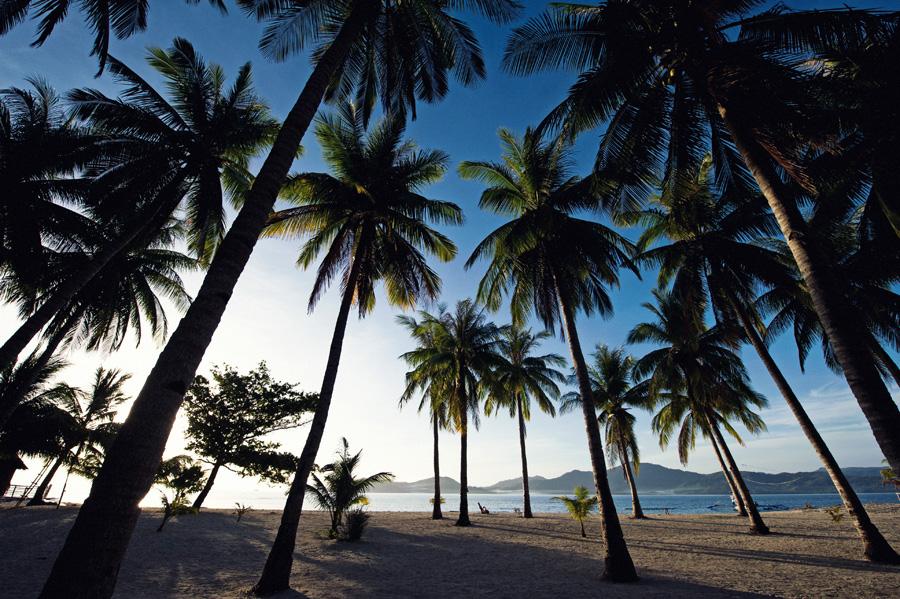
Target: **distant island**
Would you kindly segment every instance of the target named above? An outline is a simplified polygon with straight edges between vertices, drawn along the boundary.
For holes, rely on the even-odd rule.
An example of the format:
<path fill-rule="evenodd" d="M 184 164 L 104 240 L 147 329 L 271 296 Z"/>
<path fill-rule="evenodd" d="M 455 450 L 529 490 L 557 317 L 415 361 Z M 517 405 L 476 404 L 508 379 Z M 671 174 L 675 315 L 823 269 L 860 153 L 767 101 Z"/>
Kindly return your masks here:
<path fill-rule="evenodd" d="M 669 468 L 651 463 L 643 463 L 637 478 L 638 491 L 647 494 L 728 494 L 728 488 L 722 474 L 718 472 L 705 474 Z M 744 476 L 753 494 L 790 494 L 835 493 L 835 488 L 823 469 L 810 472 L 778 473 L 777 474 L 745 471 Z M 558 477 L 548 478 L 537 476 L 529 478 L 532 493 L 569 493 L 577 484 L 593 488 L 592 474 L 587 471 L 573 470 Z M 890 491 L 881 482 L 880 467 L 850 467 L 842 469 L 857 493 L 876 493 Z M 376 485 L 371 491 L 390 493 L 433 493 L 433 477 L 413 482 L 393 482 Z M 501 481 L 486 487 L 469 486 L 469 493 L 506 493 L 521 491 L 521 478 L 515 478 Z M 612 492 L 616 494 L 629 493 L 620 466 L 609 470 L 609 475 Z M 460 485 L 457 480 L 447 477 L 441 477 L 442 492 L 457 493 Z"/>

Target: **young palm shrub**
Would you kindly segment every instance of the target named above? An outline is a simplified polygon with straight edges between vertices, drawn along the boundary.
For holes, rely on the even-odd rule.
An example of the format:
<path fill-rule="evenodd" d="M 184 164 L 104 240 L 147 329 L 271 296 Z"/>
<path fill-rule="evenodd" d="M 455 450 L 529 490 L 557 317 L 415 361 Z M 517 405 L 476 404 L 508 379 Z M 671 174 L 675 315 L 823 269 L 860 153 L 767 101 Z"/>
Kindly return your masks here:
<path fill-rule="evenodd" d="M 556 354 L 534 355 L 535 350 L 542 340 L 550 336 L 549 332 L 534 333 L 514 324 L 501 328 L 499 346 L 504 358 L 492 374 L 488 395 L 484 405 L 485 416 L 507 408 L 511 417 L 517 418 L 522 469 L 523 491 L 523 517 L 533 518 L 530 499 L 526 447 L 526 421 L 530 420 L 532 398 L 544 413 L 555 416 L 556 411 L 552 401 L 560 396 L 557 383 L 566 379 L 563 373 L 555 369 L 565 365 L 565 359 Z"/>
<path fill-rule="evenodd" d="M 813 69 L 806 68 L 809 56 L 844 46 L 863 47 L 889 26 L 893 15 L 857 9 L 791 12 L 780 3 L 752 17 L 746 13 L 764 4 L 761 0 L 713 3 L 672 0 L 608 0 L 593 6 L 559 4 L 515 30 L 508 42 L 504 63 L 509 70 L 523 75 L 552 67 L 583 71 L 565 99 L 544 122 L 548 126 L 559 127 L 571 136 L 609 122 L 598 151 L 596 166 L 628 175 L 621 190 L 628 199 L 637 199 L 653 181 L 664 180 L 676 186 L 692 179 L 707 150 L 712 150 L 717 180 L 755 180 L 773 213 L 848 382 L 884 455 L 895 468 L 900 468 L 900 412 L 880 375 L 845 294 L 845 284 L 831 269 L 828 256 L 820 252 L 799 203 L 781 173 L 809 189 L 815 186 L 800 164 L 809 144 L 820 147 L 839 137 L 832 124 L 845 119 L 823 118 L 818 109 Z M 886 144 L 896 153 L 896 141 L 887 133 Z M 878 98 L 893 107 L 893 97 Z M 881 95 L 867 90 L 866 97 Z"/>
<path fill-rule="evenodd" d="M 163 505 L 163 518 L 156 532 L 161 532 L 168 520 L 175 516 L 196 513 L 196 509 L 192 508 L 189 499 L 189 495 L 200 491 L 204 485 L 205 473 L 200 464 L 196 463 L 189 455 L 179 455 L 162 462 L 155 480 L 158 485 L 171 490 L 173 494 L 171 499 L 165 492 L 161 493 L 161 501 Z"/>
<path fill-rule="evenodd" d="M 470 267 L 481 258 L 488 258 L 490 263 L 479 285 L 478 299 L 491 309 L 499 309 L 508 291 L 513 321 L 521 324 L 533 311 L 549 331 L 562 324 L 569 347 L 581 396 L 591 396 L 590 376 L 579 339 L 575 319 L 578 311 L 608 315 L 613 311 L 606 287 L 618 284 L 618 271 L 623 266 L 634 268 L 629 258 L 634 249 L 628 241 L 604 225 L 575 217 L 573 213 L 585 209 L 596 209 L 600 202 L 594 190 L 600 187 L 600 180 L 572 177 L 569 172 L 569 148 L 559 141 L 543 142 L 533 130 L 527 130 L 522 140 L 502 129 L 500 134 L 505 150 L 503 163 L 463 162 L 458 169 L 463 177 L 484 181 L 489 187 L 480 198 L 481 208 L 512 218 L 509 222 L 490 233 L 476 248 L 466 264 Z M 596 491 L 599 498 L 605 566 L 604 576 L 614 581 L 634 581 L 637 577 L 621 528 L 608 482 L 602 442 L 593 402 L 581 402 Z"/>
<path fill-rule="evenodd" d="M 632 377 L 634 359 L 621 348 L 612 349 L 603 344 L 598 344 L 593 355 L 594 362 L 590 368 L 592 395 L 598 414 L 598 421 L 604 426 L 607 452 L 611 466 L 620 463 L 632 497 L 632 517 L 639 520 L 645 517 L 641 507 L 635 479 L 640 467 L 640 454 L 634 429 L 635 417 L 629 410 L 633 407 L 648 409 L 652 406 L 652 400 L 648 393 L 647 384 L 633 384 Z M 559 411 L 565 413 L 581 408 L 581 396 L 576 391 L 564 395 Z"/>
<path fill-rule="evenodd" d="M 375 307 L 375 284 L 383 282 L 389 304 L 409 309 L 421 300 L 430 301 L 439 296 L 441 280 L 427 263 L 426 253 L 448 262 L 456 255 L 456 246 L 444 235 L 432 228 L 429 223 L 445 225 L 462 224 L 462 212 L 456 204 L 427 198 L 419 190 L 443 177 L 448 156 L 440 151 L 420 151 L 412 141 L 404 140 L 405 122 L 397 117 L 387 117 L 366 134 L 363 115 L 348 104 L 337 115 L 321 117 L 315 130 L 325 158 L 335 174 L 313 173 L 296 175 L 287 186 L 284 195 L 298 206 L 274 213 L 269 219 L 268 236 L 306 237 L 297 264 L 307 268 L 322 254 L 308 305 L 312 312 L 333 280 L 340 275 L 342 282 L 342 295 L 321 388 L 307 439 L 287 498 L 283 520 L 255 592 L 265 594 L 287 585 L 306 484 L 321 442 L 333 394 L 348 319 L 354 302 L 360 319 Z"/>
<path fill-rule="evenodd" d="M 468 511 L 468 436 L 470 423 L 478 428 L 480 407 L 494 372 L 503 361 L 498 342 L 499 330 L 470 299 L 458 301 L 451 313 L 442 305 L 438 314 L 419 312 L 419 320 L 409 319 L 402 321 L 416 339 L 427 341 L 414 350 L 401 356 L 413 369 L 407 373 L 407 396 L 419 392 L 445 403 L 448 416 L 453 428 L 460 434 L 460 504 L 456 526 L 467 526 L 471 524 Z"/>
<path fill-rule="evenodd" d="M 191 308 L 158 358 L 135 403 L 88 501 L 83 505 L 44 589 L 42 597 L 65 597 L 80 592 L 101 599 L 112 595 L 117 572 L 135 525 L 140 500 L 149 489 L 177 412 L 274 205 L 304 136 L 329 89 L 338 101 L 354 90 L 362 90 L 360 105 L 371 106 L 379 96 L 388 113 L 399 114 L 401 106 L 412 107 L 417 98 L 428 103 L 443 98 L 449 89 L 448 80 L 452 72 L 463 85 L 473 84 L 484 76 L 483 57 L 474 35 L 461 19 L 449 16 L 448 8 L 465 8 L 496 22 L 506 22 L 516 15 L 519 5 L 512 0 L 487 0 L 476 2 L 414 0 L 410 2 L 333 0 L 323 2 L 273 4 L 267 0 L 241 0 L 242 7 L 257 18 L 272 21 L 260 43 L 271 57 L 283 58 L 312 46 L 315 67 L 283 123 L 235 219 L 217 251 Z M 269 594 L 289 588 L 291 540 L 283 540 L 278 563 L 257 587 L 257 594 Z M 414 63 L 416 68 L 394 69 L 395 65 Z M 102 545 L 102 557 L 95 549 Z"/>
<path fill-rule="evenodd" d="M 390 481 L 394 478 L 391 473 L 383 472 L 357 479 L 354 471 L 358 467 L 362 452 L 351 454 L 346 438 L 341 438 L 342 446 L 335 461 L 319 469 L 321 476 L 312 473 L 313 484 L 307 486 L 307 491 L 311 493 L 319 507 L 328 512 L 330 519 L 329 537 L 337 539 L 342 528 L 346 531 L 345 538 L 356 541 L 361 535 L 361 526 L 358 517 L 354 516 L 353 531 L 349 529 L 350 524 L 349 519 L 354 513 L 353 508 L 359 508 L 367 504 L 366 491 L 376 484 Z M 354 539 L 350 538 L 352 532 L 353 536 L 360 534 Z"/>
<path fill-rule="evenodd" d="M 598 504 L 598 498 L 595 496 L 591 496 L 587 488 L 583 486 L 577 486 L 574 490 L 575 497 L 559 496 L 552 498 L 563 503 L 571 517 L 579 522 L 581 529 L 581 537 L 586 538 L 586 532 L 584 526 L 584 520 L 588 518 Z"/>
<path fill-rule="evenodd" d="M 752 434 L 765 430 L 765 425 L 751 407 L 764 407 L 767 401 L 752 389 L 741 359 L 734 351 L 735 343 L 733 334 L 720 327 L 708 330 L 702 320 L 707 304 L 686 301 L 676 294 L 654 290 L 655 304 L 643 304 L 656 318 L 655 322 L 639 323 L 628 335 L 628 343 L 654 343 L 660 346 L 639 359 L 633 367 L 634 377 L 646 378 L 647 391 L 653 400 L 662 404 L 653 420 L 653 430 L 660 435 L 660 447 L 667 447 L 678 429 L 677 446 L 679 458 L 685 465 L 695 444 L 698 431 L 710 439 L 736 500 L 743 504 L 750 522 L 750 532 L 757 534 L 768 534 L 769 530 L 763 521 L 721 432 L 722 428 L 742 444 L 741 438 L 728 421 L 736 417 Z"/>

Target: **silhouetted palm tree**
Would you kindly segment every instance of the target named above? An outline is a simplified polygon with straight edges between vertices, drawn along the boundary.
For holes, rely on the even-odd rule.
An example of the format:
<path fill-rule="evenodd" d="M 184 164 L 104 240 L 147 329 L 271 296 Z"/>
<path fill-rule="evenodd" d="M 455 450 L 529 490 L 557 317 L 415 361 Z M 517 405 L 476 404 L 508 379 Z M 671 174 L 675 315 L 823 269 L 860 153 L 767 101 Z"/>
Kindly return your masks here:
<path fill-rule="evenodd" d="M 608 122 L 595 164 L 628 183 L 620 190 L 628 200 L 636 200 L 660 177 L 675 188 L 692 178 L 708 149 L 715 159 L 717 181 L 754 179 L 775 216 L 852 391 L 867 418 L 881 450 L 896 469 L 900 466 L 900 413 L 874 363 L 865 338 L 856 327 L 852 309 L 845 303 L 844 282 L 837 278 L 818 249 L 798 203 L 780 173 L 809 188 L 814 185 L 800 164 L 810 142 L 821 147 L 832 139 L 835 119 L 819 114 L 812 69 L 795 67 L 810 55 L 847 44 L 861 46 L 893 16 L 872 11 L 844 9 L 790 12 L 780 3 L 750 18 L 744 15 L 764 1 L 686 2 L 679 0 L 608 0 L 593 6 L 561 4 L 517 29 L 508 42 L 504 64 L 513 72 L 525 75 L 544 68 L 561 67 L 583 71 L 566 98 L 545 122 L 574 135 Z"/>
<path fill-rule="evenodd" d="M 682 464 L 686 464 L 698 431 L 710 439 L 715 448 L 727 480 L 732 484 L 734 494 L 743 504 L 749 518 L 751 533 L 768 534 L 769 530 L 763 521 L 721 432 L 722 427 L 741 443 L 739 436 L 728 420 L 736 417 L 752 434 L 765 430 L 764 422 L 749 407 L 764 407 L 767 401 L 751 388 L 744 366 L 735 351 L 734 335 L 722 328 L 707 329 L 703 321 L 706 303 L 688 302 L 677 295 L 656 290 L 654 296 L 656 304 L 644 304 L 657 320 L 636 325 L 629 334 L 628 343 L 653 343 L 660 346 L 639 359 L 634 366 L 634 376 L 640 379 L 646 377 L 647 391 L 652 399 L 663 403 L 653 420 L 653 428 L 660 436 L 660 447 L 667 447 L 677 428 L 677 450 Z"/>
<path fill-rule="evenodd" d="M 337 374 L 345 331 L 352 304 L 356 304 L 359 316 L 364 318 L 375 306 L 375 284 L 383 282 L 389 303 L 404 308 L 414 307 L 418 301 L 435 299 L 440 293 L 440 279 L 427 263 L 425 252 L 447 262 L 456 255 L 456 247 L 448 238 L 429 226 L 429 222 L 445 225 L 462 223 L 462 212 L 456 204 L 426 198 L 419 193 L 422 188 L 440 179 L 446 170 L 447 155 L 438 151 L 419 151 L 413 142 L 404 140 L 405 124 L 401 118 L 387 117 L 366 134 L 362 114 L 350 105 L 343 105 L 339 115 L 320 118 L 316 133 L 325 158 L 335 175 L 312 173 L 295 176 L 285 189 L 285 196 L 299 206 L 274 213 L 270 218 L 267 236 L 307 236 L 297 264 L 307 268 L 322 254 L 308 305 L 312 311 L 336 276 L 342 277 L 342 296 L 319 398 L 291 488 L 279 531 L 256 590 L 267 594 L 288 580 L 307 479 L 313 467 L 326 422 Z"/>
<path fill-rule="evenodd" d="M 646 384 L 633 384 L 632 375 L 634 359 L 621 348 L 612 349 L 603 344 L 598 344 L 593 355 L 594 363 L 589 367 L 592 389 L 592 395 L 598 414 L 598 421 L 605 427 L 606 448 L 612 467 L 618 462 L 622 465 L 623 473 L 631 493 L 633 519 L 645 518 L 640 504 L 635 477 L 639 473 L 640 461 L 639 449 L 634 429 L 635 417 L 629 410 L 633 407 L 649 409 L 653 406 Z M 581 395 L 575 391 L 564 395 L 560 410 L 564 413 L 581 408 Z M 577 385 L 577 381 L 572 381 L 572 385 Z"/>
<path fill-rule="evenodd" d="M 490 233 L 476 248 L 466 264 L 469 268 L 482 257 L 492 260 L 479 285 L 478 299 L 492 309 L 498 309 L 509 292 L 513 322 L 522 323 L 533 311 L 549 331 L 561 324 L 564 328 L 581 394 L 585 397 L 591 394 L 590 378 L 579 340 L 575 322 L 577 312 L 610 314 L 613 308 L 605 287 L 618 284 L 618 271 L 621 266 L 630 266 L 631 245 L 613 230 L 601 224 L 572 216 L 579 210 L 596 208 L 599 201 L 591 190 L 597 182 L 570 176 L 568 147 L 558 142 L 544 142 L 530 129 L 521 140 L 508 131 L 500 130 L 504 150 L 503 163 L 463 162 L 458 169 L 464 178 L 481 180 L 489 186 L 480 199 L 481 208 L 512 218 L 509 222 Z M 604 576 L 614 581 L 634 581 L 637 576 L 624 539 L 609 485 L 596 413 L 593 402 L 581 402 L 594 480 L 599 499 L 605 554 Z"/>
<path fill-rule="evenodd" d="M 533 517 L 530 498 L 525 440 L 526 436 L 526 421 L 530 420 L 532 398 L 542 411 L 552 416 L 556 414 L 553 402 L 560 395 L 557 383 L 565 380 L 565 376 L 556 369 L 565 365 L 565 359 L 557 354 L 533 355 L 539 343 L 552 335 L 545 331 L 535 335 L 530 331 L 514 324 L 501 328 L 499 346 L 505 360 L 495 369 L 490 381 L 491 385 L 483 410 L 487 416 L 502 409 L 507 409 L 511 417 L 517 418 L 522 469 L 523 491 L 523 517 L 529 518 Z"/>

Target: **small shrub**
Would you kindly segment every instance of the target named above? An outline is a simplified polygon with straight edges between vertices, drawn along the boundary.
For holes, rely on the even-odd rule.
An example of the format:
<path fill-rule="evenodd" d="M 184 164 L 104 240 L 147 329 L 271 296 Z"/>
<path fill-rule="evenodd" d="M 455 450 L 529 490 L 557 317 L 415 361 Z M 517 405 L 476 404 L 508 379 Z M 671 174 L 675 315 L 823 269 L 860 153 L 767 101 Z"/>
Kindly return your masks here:
<path fill-rule="evenodd" d="M 442 505 L 446 503 L 446 499 L 442 496 L 441 495 L 439 502 Z M 434 497 L 430 497 L 432 498 L 429 498 L 429 504 L 433 506 L 435 502 Z"/>
<path fill-rule="evenodd" d="M 833 522 L 839 522 L 843 519 L 844 515 L 841 506 L 832 506 L 834 507 L 825 508 L 824 511 L 831 516 Z"/>
<path fill-rule="evenodd" d="M 251 506 L 235 502 L 236 510 L 233 512 L 236 517 L 236 522 L 240 522 L 242 518 L 247 512 L 252 510 Z"/>
<path fill-rule="evenodd" d="M 367 526 L 370 515 L 361 508 L 350 511 L 346 514 L 341 539 L 352 542 L 360 540 Z"/>

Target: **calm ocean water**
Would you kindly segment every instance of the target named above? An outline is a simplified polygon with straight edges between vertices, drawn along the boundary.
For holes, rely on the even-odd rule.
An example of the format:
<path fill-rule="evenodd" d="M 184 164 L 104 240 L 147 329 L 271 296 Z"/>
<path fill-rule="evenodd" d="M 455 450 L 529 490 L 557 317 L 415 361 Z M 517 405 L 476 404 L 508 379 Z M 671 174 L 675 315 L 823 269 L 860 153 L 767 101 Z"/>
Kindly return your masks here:
<path fill-rule="evenodd" d="M 728 513 L 734 510 L 727 495 L 656 495 L 648 494 L 641 496 L 642 507 L 647 514 L 661 513 L 668 509 L 670 513 L 690 514 L 705 513 Z M 840 497 L 836 494 L 756 494 L 754 498 L 761 510 L 769 511 L 801 508 L 808 504 L 814 507 L 822 507 L 840 504 Z M 421 493 L 372 493 L 368 496 L 370 511 L 431 512 L 429 501 L 433 495 Z M 522 507 L 522 494 L 499 493 L 495 494 L 468 494 L 470 511 L 477 512 L 479 502 L 493 512 L 510 512 Z M 256 509 L 282 509 L 284 501 L 283 495 L 274 494 L 269 491 L 243 501 Z M 531 494 L 533 512 L 557 513 L 566 511 L 561 503 L 546 494 Z M 860 493 L 860 499 L 866 503 L 897 503 L 897 497 L 892 493 Z M 630 495 L 615 495 L 615 502 L 620 513 L 631 510 Z M 455 494 L 445 494 L 444 511 L 458 511 L 459 496 Z M 305 509 L 316 509 L 308 500 L 305 504 Z M 212 505 L 211 507 L 232 507 Z"/>

